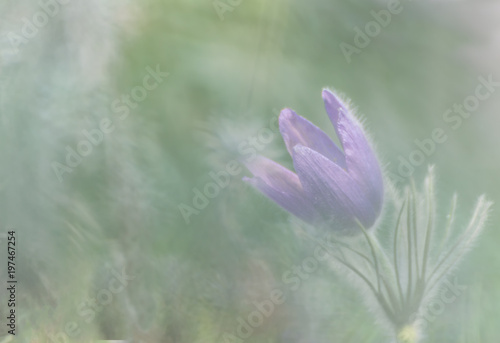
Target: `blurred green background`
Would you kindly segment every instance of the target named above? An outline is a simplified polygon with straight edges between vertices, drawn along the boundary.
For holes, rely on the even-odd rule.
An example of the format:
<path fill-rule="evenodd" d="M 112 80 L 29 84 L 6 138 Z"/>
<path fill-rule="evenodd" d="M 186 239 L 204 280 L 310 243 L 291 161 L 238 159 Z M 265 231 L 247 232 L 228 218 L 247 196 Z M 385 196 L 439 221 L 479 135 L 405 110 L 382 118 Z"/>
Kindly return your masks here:
<path fill-rule="evenodd" d="M 240 181 L 247 172 L 243 169 L 186 223 L 179 205 L 193 206 L 193 197 L 212 180 L 210 173 L 225 170 L 227 162 L 247 157 L 238 149 L 267 129 L 283 107 L 291 107 L 334 137 L 321 97 L 322 87 L 332 87 L 350 97 L 363 117 L 388 175 L 398 175 L 400 156 L 406 160 L 417 147 L 414 141 L 430 138 L 434 129 L 442 127 L 448 138 L 411 174 L 420 184 L 430 163 L 436 165 L 439 203 L 438 213 L 444 216 L 453 192 L 458 192 L 460 218 L 465 221 L 479 195 L 486 193 L 493 202 L 500 198 L 499 115 L 500 93 L 494 91 L 455 131 L 443 118 L 443 113 L 473 94 L 481 76 L 500 80 L 500 8 L 495 1 L 404 1 L 385 27 L 347 60 L 340 47 L 343 42 L 354 46 L 355 30 L 374 20 L 372 12 L 388 9 L 385 1 L 205 0 L 92 1 L 74 0 L 52 7 L 47 23 L 39 26 L 35 35 L 17 44 L 10 33 L 22 35 L 22 28 L 42 7 L 38 1 L 4 1 L 0 12 L 1 156 L 0 232 L 17 230 L 18 342 L 89 341 L 96 339 L 132 339 L 136 342 L 202 343 L 225 342 L 224 333 L 235 334 L 239 317 L 246 318 L 276 288 L 286 289 L 282 276 L 312 253 L 311 246 L 294 230 L 288 214 Z M 324 265 L 301 283 L 245 341 L 249 343 L 308 342 L 386 342 L 386 338 L 356 291 Z M 499 212 L 494 208 L 488 226 L 476 247 L 455 274 L 468 289 L 430 323 L 425 342 L 499 342 L 500 298 Z M 60 182 L 54 171 L 54 160 L 64 164 L 68 146 L 74 149 L 85 137 L 81 131 L 97 129 L 102 119 L 110 117 L 115 128 Z M 121 121 L 113 111 L 112 103 L 142 83 L 148 66 L 170 74 L 130 110 L 130 115 Z M 278 133 L 274 130 L 270 140 L 254 150 L 291 167 L 291 160 Z M 123 290 L 103 300 L 111 280 L 124 269 L 133 277 Z M 6 273 L 6 236 L 0 237 L 2 293 Z M 85 316 L 82 312 L 96 296 L 101 306 Z M 7 292 L 0 301 L 4 319 Z M 8 342 L 6 326 L 1 325 L 0 332 Z M 410 181 L 405 177 L 397 185 L 401 188 Z"/>

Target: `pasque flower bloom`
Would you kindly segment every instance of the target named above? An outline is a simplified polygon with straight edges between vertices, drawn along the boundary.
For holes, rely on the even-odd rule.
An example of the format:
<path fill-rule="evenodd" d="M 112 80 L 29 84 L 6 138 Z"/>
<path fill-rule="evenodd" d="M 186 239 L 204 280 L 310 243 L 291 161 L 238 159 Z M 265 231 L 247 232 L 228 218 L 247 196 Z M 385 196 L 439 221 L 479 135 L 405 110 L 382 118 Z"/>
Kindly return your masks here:
<path fill-rule="evenodd" d="M 372 226 L 380 214 L 383 201 L 383 187 L 382 174 L 375 154 L 360 123 L 353 115 L 347 104 L 330 91 L 325 89 L 323 95 L 326 111 L 335 129 L 341 144 L 342 150 L 320 129 L 310 122 L 289 109 L 282 110 L 279 119 L 280 132 L 293 161 L 295 173 L 275 162 L 263 157 L 258 157 L 247 163 L 247 167 L 255 177 L 244 179 L 273 201 L 294 215 L 313 225 L 331 223 L 336 231 L 351 232 L 358 232 L 360 222 L 366 229 Z"/>
<path fill-rule="evenodd" d="M 417 343 L 422 337 L 422 330 L 427 324 L 426 311 L 442 286 L 450 272 L 462 258 L 483 230 L 491 204 L 483 195 L 479 200 L 468 225 L 461 232 L 453 227 L 458 197 L 454 196 L 442 233 L 434 234 L 437 228 L 433 168 L 430 166 L 423 193 L 418 191 L 414 184 L 406 189 L 402 198 L 394 192 L 388 200 L 393 202 L 396 215 L 394 231 L 381 234 L 384 239 L 391 238 L 393 244 L 382 244 L 377 236 L 382 230 L 392 230 L 391 226 L 375 223 L 381 212 L 384 189 L 381 171 L 377 159 L 360 122 L 356 119 L 345 102 L 327 89 L 322 92 L 326 110 L 341 144 L 341 149 L 321 130 L 288 108 L 281 112 L 279 120 L 280 131 L 293 160 L 294 172 L 267 158 L 258 157 L 246 164 L 254 177 L 244 179 L 280 206 L 303 220 L 316 226 L 327 226 L 346 234 L 354 234 L 362 231 L 364 239 L 344 241 L 336 239 L 335 235 L 327 235 L 327 243 L 318 241 L 320 247 L 328 249 L 330 266 L 338 272 L 347 275 L 346 280 L 360 290 L 367 303 L 394 342 Z M 364 230 L 376 225 L 380 227 L 376 230 Z"/>

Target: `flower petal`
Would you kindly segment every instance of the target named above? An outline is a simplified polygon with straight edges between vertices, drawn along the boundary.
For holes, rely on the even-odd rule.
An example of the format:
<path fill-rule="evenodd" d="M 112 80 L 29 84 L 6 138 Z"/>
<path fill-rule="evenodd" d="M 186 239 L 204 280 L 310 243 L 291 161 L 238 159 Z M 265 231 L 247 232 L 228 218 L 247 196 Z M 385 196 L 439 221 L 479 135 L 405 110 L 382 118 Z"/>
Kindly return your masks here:
<path fill-rule="evenodd" d="M 293 155 L 293 147 L 299 144 L 311 148 L 334 162 L 345 168 L 345 158 L 343 153 L 331 139 L 327 134 L 310 122 L 290 109 L 283 109 L 280 114 L 279 121 L 279 125 L 280 131 L 290 155 Z"/>
<path fill-rule="evenodd" d="M 288 169 L 273 161 L 260 156 L 255 158 L 251 161 L 246 163 L 246 166 L 255 177 L 251 178 L 244 177 L 243 181 L 247 182 L 252 185 L 273 201 L 296 216 L 309 223 L 313 223 L 317 220 L 318 216 L 310 201 L 308 200 L 297 175 Z"/>
<path fill-rule="evenodd" d="M 293 161 L 295 169 L 303 186 L 305 191 L 309 194 L 309 198 L 313 199 L 314 206 L 327 222 L 331 220 L 342 227 L 336 229 L 349 231 L 358 227 L 355 221 L 356 218 L 367 227 L 371 227 L 378 215 L 379 211 L 370 200 L 367 196 L 364 189 L 360 188 L 357 182 L 343 169 L 320 154 L 307 147 L 298 145 L 294 149 Z"/>
<path fill-rule="evenodd" d="M 357 120 L 350 112 L 347 106 L 338 97 L 326 89 L 322 91 L 325 104 L 325 108 L 334 126 L 344 151 L 347 170 L 349 174 L 365 191 L 372 202 L 378 203 L 381 208 L 383 195 L 383 182 L 382 175 L 378 161 L 374 152 L 361 125 Z"/>

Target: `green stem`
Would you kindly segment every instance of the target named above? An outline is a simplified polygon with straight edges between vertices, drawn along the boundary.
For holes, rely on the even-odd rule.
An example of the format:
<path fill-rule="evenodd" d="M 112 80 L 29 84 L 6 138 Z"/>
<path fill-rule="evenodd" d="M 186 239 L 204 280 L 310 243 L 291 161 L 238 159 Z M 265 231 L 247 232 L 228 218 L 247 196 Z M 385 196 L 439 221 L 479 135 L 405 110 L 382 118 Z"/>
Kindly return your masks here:
<path fill-rule="evenodd" d="M 412 236 L 410 228 L 410 221 L 411 203 L 412 199 L 410 193 L 411 192 L 408 192 L 408 196 L 407 217 L 407 235 L 408 257 L 408 280 L 407 287 L 406 300 L 407 304 L 409 304 L 411 300 L 412 282 L 413 271 L 412 254 Z"/>
<path fill-rule="evenodd" d="M 404 201 L 399 212 L 397 220 L 395 233 L 394 236 L 394 248 L 393 246 L 394 253 L 393 257 L 394 259 L 394 263 L 396 280 L 399 293 L 400 299 L 402 306 L 404 303 L 404 298 L 401 283 L 397 258 L 398 258 L 397 253 L 397 247 L 398 235 L 402 214 L 405 208 L 406 201 Z"/>
<path fill-rule="evenodd" d="M 422 278 L 425 279 L 426 277 L 426 270 L 428 262 L 428 258 L 430 243 L 430 238 L 432 234 L 433 222 L 433 181 L 431 177 L 430 179 L 428 189 L 427 197 L 428 205 L 428 222 L 425 237 L 425 242 L 423 262 L 422 273 Z"/>

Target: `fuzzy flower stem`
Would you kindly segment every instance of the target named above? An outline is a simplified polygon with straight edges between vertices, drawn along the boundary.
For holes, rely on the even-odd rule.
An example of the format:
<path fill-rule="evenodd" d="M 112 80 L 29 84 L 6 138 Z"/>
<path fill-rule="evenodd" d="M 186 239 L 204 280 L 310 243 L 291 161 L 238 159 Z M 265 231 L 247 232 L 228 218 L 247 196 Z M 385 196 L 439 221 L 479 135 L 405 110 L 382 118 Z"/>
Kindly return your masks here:
<path fill-rule="evenodd" d="M 465 252 L 465 249 L 462 249 L 441 273 L 433 281 L 432 278 L 446 261 L 449 257 L 450 258 L 455 250 L 459 250 L 459 246 L 468 247 L 475 237 L 477 232 L 482 228 L 482 221 L 484 222 L 485 215 L 492 204 L 484 200 L 484 197 L 481 197 L 474 212 L 473 217 L 465 231 L 446 255 L 437 265 L 429 277 L 429 291 L 433 289 L 438 284 L 440 279 L 458 262 Z M 465 244 L 461 244 L 464 242 L 465 240 Z M 467 240 L 465 239 L 469 236 Z"/>
<path fill-rule="evenodd" d="M 374 284 L 359 270 L 354 266 L 347 261 L 343 253 L 340 248 L 339 251 L 343 257 L 341 258 L 333 254 L 331 256 L 337 261 L 350 270 L 363 280 L 375 297 L 381 306 L 388 317 L 393 321 L 395 320 L 394 310 L 389 304 L 381 292 L 376 289 Z M 330 250 L 324 243 L 319 240 L 315 239 L 315 241 L 328 251 Z M 359 253 L 364 256 L 370 261 L 370 264 L 374 265 L 372 261 L 367 257 L 363 254 Z M 350 248 L 354 253 L 358 253 L 356 250 Z M 383 281 L 387 288 L 388 287 L 384 279 Z M 335 241 L 333 242 L 338 245 Z"/>
<path fill-rule="evenodd" d="M 381 262 L 385 263 L 382 265 L 383 269 L 380 274 L 381 280 L 391 303 L 395 311 L 401 311 L 402 307 L 401 298 L 398 299 L 398 292 L 394 283 L 390 283 L 386 278 L 396 278 L 391 261 L 387 253 L 380 243 L 379 239 L 375 236 L 371 235 L 371 239 L 375 249 L 375 251 L 378 255 Z M 386 274 L 389 273 L 390 275 Z"/>
<path fill-rule="evenodd" d="M 337 247 L 341 255 L 344 262 L 347 260 L 341 248 L 344 248 L 356 255 L 360 257 L 364 260 L 375 270 L 377 270 L 375 262 L 366 255 L 352 248 L 346 244 L 337 240 L 330 238 Z M 392 308 L 392 312 L 396 313 L 396 310 L 401 310 L 398 305 L 399 304 L 396 298 L 393 290 L 388 282 L 380 272 L 379 274 L 380 280 L 389 298 L 389 302 Z M 383 257 L 388 258 L 380 247 L 377 239 L 373 239 L 372 243 L 376 245 L 374 247 L 379 249 L 383 253 Z M 379 288 L 378 292 L 381 296 L 383 293 Z M 373 255 L 375 260 L 377 256 Z M 389 263 L 388 260 L 387 258 L 387 263 Z"/>
<path fill-rule="evenodd" d="M 446 261 L 461 244 L 465 239 L 468 235 L 467 233 L 474 227 L 480 212 L 480 207 L 482 207 L 483 199 L 481 198 L 478 205 L 475 210 L 470 222 L 467 228 L 462 234 L 458 240 L 457 240 L 453 246 L 447 253 L 440 261 L 436 266 L 432 272 L 429 277 L 429 282 L 432 278 Z"/>
<path fill-rule="evenodd" d="M 374 266 L 374 264 L 372 260 L 370 260 L 370 258 L 364 254 L 352 248 L 348 245 L 347 244 L 334 239 L 330 238 L 334 243 L 340 247 L 344 248 L 359 256 L 366 261 L 372 266 Z M 341 251 L 340 249 L 339 247 L 339 251 Z M 344 258 L 345 260 L 345 255 Z"/>
<path fill-rule="evenodd" d="M 419 249 L 418 245 L 417 224 L 417 210 L 416 203 L 417 193 L 415 183 L 413 179 L 411 181 L 412 199 L 413 197 L 412 206 L 412 226 L 411 226 L 414 237 L 415 262 L 416 264 L 416 275 L 417 281 L 418 283 L 420 279 L 419 270 L 420 270 L 419 265 Z"/>
<path fill-rule="evenodd" d="M 431 172 L 429 177 L 427 193 L 428 211 L 428 221 L 427 228 L 425 236 L 425 242 L 423 262 L 422 273 L 422 278 L 426 279 L 426 271 L 428 260 L 429 249 L 430 243 L 430 239 L 432 234 L 433 220 L 433 195 L 432 197 L 433 191 L 433 177 Z"/>
<path fill-rule="evenodd" d="M 357 222 L 363 233 L 363 234 L 367 241 L 371 251 L 373 257 L 375 268 L 376 275 L 377 279 L 377 291 L 380 292 L 380 276 L 378 260 L 375 251 L 372 241 L 369 236 L 369 235 L 363 225 L 357 219 Z"/>
<path fill-rule="evenodd" d="M 383 297 L 381 293 L 376 290 L 375 287 L 368 278 L 367 278 L 355 267 L 346 261 L 342 260 L 337 257 L 334 258 L 346 267 L 352 271 L 364 281 L 373 293 L 376 298 L 386 314 L 393 322 L 395 319 L 394 313 L 387 302 L 387 300 Z"/>
<path fill-rule="evenodd" d="M 413 200 L 409 192 L 408 194 L 407 219 L 407 235 L 408 257 L 408 279 L 406 296 L 406 300 L 407 304 L 410 303 L 411 299 L 413 269 L 412 256 L 412 236 L 410 226 L 410 214 L 412 205 L 411 205 Z"/>
<path fill-rule="evenodd" d="M 393 313 L 398 309 L 396 297 L 393 290 L 389 285 L 383 276 L 380 272 L 379 262 L 377 256 L 375 249 L 374 244 L 376 244 L 379 252 L 381 252 L 382 256 L 387 259 L 387 257 L 383 251 L 381 250 L 377 239 L 373 239 L 362 224 L 361 222 L 357 221 L 358 225 L 359 225 L 370 248 L 373 257 L 375 270 L 377 278 L 377 282 L 378 292 L 382 294 L 380 287 L 380 281 L 381 279 L 385 289 L 386 293 L 389 298 L 389 301 L 392 306 Z"/>
<path fill-rule="evenodd" d="M 405 208 L 406 202 L 407 201 L 404 201 L 399 212 L 396 224 L 396 228 L 394 236 L 394 245 L 393 249 L 394 253 L 393 258 L 394 256 L 394 263 L 396 280 L 400 298 L 400 301 L 403 305 L 404 301 L 404 298 L 401 284 L 398 263 L 397 249 L 398 235 L 399 229 L 403 212 Z"/>
<path fill-rule="evenodd" d="M 458 197 L 456 193 L 453 196 L 452 201 L 450 208 L 451 207 L 448 218 L 444 236 L 440 245 L 440 249 L 441 251 L 444 247 L 445 243 L 448 241 L 451 230 L 451 228 L 453 225 L 455 218 L 455 214 L 457 205 L 457 201 Z"/>

